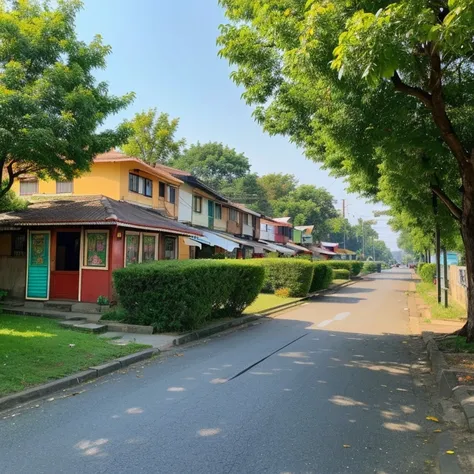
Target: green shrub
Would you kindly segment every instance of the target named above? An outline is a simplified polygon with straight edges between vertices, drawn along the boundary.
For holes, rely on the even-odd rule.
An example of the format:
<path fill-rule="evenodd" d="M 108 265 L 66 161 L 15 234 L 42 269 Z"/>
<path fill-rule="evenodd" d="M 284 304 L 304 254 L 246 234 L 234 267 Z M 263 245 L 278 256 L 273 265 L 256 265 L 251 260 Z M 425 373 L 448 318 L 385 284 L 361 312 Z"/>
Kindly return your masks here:
<path fill-rule="evenodd" d="M 366 261 L 363 266 L 363 270 L 362 270 L 364 274 L 376 273 L 378 271 L 378 267 L 377 262 L 371 261 Z"/>
<path fill-rule="evenodd" d="M 104 312 L 101 316 L 100 320 L 116 321 L 120 322 L 124 321 L 127 317 L 127 313 L 124 308 L 119 305 L 116 306 Z"/>
<path fill-rule="evenodd" d="M 352 263 L 351 261 L 339 260 L 328 260 L 324 262 L 327 266 L 328 265 L 335 270 L 343 269 L 348 270 L 351 274 L 352 272 Z"/>
<path fill-rule="evenodd" d="M 265 279 L 262 291 L 272 293 L 281 288 L 288 288 L 290 297 L 303 297 L 307 295 L 309 291 L 313 277 L 313 264 L 305 260 L 289 258 L 280 258 L 276 259 L 266 258 L 252 260 L 252 265 L 260 266 L 265 269 Z"/>
<path fill-rule="evenodd" d="M 364 262 L 360 261 L 350 261 L 351 267 L 351 276 L 354 277 L 358 276 L 361 272 L 364 264 Z"/>
<path fill-rule="evenodd" d="M 422 267 L 419 275 L 423 281 L 423 282 L 428 283 L 433 283 L 434 280 L 436 276 L 436 264 L 429 263 L 425 263 Z"/>
<path fill-rule="evenodd" d="M 333 280 L 334 271 L 331 266 L 327 265 L 323 262 L 313 262 L 314 271 L 312 283 L 310 288 L 310 292 L 314 292 L 329 288 L 329 287 Z"/>
<path fill-rule="evenodd" d="M 342 280 L 349 280 L 350 278 L 350 274 L 349 270 L 343 269 L 337 269 L 333 271 L 334 273 L 334 279 L 337 280 L 337 279 Z"/>
<path fill-rule="evenodd" d="M 426 265 L 426 263 L 424 262 L 419 262 L 417 266 L 416 273 L 419 275 L 421 275 L 421 271 L 424 265 Z"/>
<path fill-rule="evenodd" d="M 263 284 L 264 274 L 263 268 L 245 261 L 229 260 L 191 260 L 179 261 L 173 260 L 134 265 L 113 271 L 114 284 L 119 300 L 127 315 L 123 321 L 128 323 L 154 326 L 157 331 L 182 331 L 196 328 L 211 319 L 222 315 L 237 316 L 257 297 Z"/>

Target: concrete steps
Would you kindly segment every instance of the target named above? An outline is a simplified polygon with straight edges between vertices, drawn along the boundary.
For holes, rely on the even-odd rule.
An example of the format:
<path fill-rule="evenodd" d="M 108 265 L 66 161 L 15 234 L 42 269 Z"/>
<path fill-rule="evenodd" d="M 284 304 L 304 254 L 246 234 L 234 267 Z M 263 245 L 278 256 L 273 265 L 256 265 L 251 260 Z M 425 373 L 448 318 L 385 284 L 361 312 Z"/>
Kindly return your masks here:
<path fill-rule="evenodd" d="M 66 327 L 73 330 L 90 333 L 96 334 L 100 334 L 108 331 L 108 327 L 104 324 L 92 323 L 88 322 L 84 317 L 80 319 L 71 319 L 59 322 L 59 325 Z"/>

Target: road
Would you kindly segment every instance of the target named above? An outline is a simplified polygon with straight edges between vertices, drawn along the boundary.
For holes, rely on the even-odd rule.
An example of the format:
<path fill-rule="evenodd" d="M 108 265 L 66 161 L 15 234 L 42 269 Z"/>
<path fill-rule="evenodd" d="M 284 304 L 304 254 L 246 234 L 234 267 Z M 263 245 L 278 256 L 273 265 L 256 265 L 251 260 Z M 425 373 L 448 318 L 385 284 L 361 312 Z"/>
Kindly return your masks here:
<path fill-rule="evenodd" d="M 387 272 L 345 288 L 339 292 L 310 302 L 277 317 L 185 349 L 181 352 L 123 373 L 114 374 L 75 390 L 81 394 L 37 403 L 9 413 L 0 420 L 0 473 L 6 473 L 277 473 L 422 473 L 435 454 L 432 440 L 433 423 L 424 418 L 431 413 L 424 391 L 415 388 L 410 372 L 411 354 L 406 306 L 409 271 L 401 269 Z"/>

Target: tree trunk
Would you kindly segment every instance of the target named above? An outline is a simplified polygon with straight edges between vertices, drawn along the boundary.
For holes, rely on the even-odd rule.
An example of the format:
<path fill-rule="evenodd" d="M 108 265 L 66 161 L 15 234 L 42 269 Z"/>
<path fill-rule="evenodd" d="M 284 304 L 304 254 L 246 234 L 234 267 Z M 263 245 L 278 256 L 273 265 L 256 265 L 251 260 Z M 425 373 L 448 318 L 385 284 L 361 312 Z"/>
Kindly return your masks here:
<path fill-rule="evenodd" d="M 467 321 L 466 326 L 462 332 L 466 334 L 467 342 L 474 342 L 474 173 L 470 167 L 469 171 L 464 174 L 463 181 L 464 190 L 463 201 L 463 211 L 461 225 L 461 232 L 465 249 L 467 281 Z"/>

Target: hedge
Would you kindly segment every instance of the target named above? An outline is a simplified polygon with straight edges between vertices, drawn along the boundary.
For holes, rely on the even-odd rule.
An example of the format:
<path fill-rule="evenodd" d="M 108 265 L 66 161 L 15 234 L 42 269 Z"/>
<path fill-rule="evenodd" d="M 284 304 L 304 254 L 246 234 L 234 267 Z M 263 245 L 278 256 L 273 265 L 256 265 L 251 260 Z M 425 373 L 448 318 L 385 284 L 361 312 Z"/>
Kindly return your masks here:
<path fill-rule="evenodd" d="M 333 280 L 334 270 L 328 265 L 323 262 L 316 262 L 312 265 L 314 266 L 314 271 L 310 292 L 314 292 L 326 289 L 329 287 Z"/>
<path fill-rule="evenodd" d="M 433 283 L 434 280 L 436 276 L 436 264 L 429 263 L 425 263 L 422 267 L 420 272 L 419 274 L 423 282 L 429 283 Z"/>
<path fill-rule="evenodd" d="M 363 272 L 366 274 L 374 273 L 378 272 L 378 266 L 377 262 L 371 261 L 365 261 L 363 267 Z"/>
<path fill-rule="evenodd" d="M 354 277 L 359 275 L 363 268 L 364 262 L 360 261 L 350 261 L 352 268 L 351 272 L 351 276 L 353 276 Z"/>
<path fill-rule="evenodd" d="M 256 259 L 251 261 L 253 265 L 263 267 L 265 271 L 265 278 L 262 292 L 273 293 L 277 290 L 283 288 L 288 288 L 290 297 L 303 297 L 307 295 L 310 289 L 313 277 L 313 272 L 314 264 L 308 261 L 301 259 L 264 258 L 266 259 Z"/>
<path fill-rule="evenodd" d="M 330 266 L 336 270 L 342 269 L 350 271 L 350 276 L 353 277 L 358 276 L 362 270 L 364 262 L 359 261 L 337 260 L 330 260 L 323 262 Z"/>
<path fill-rule="evenodd" d="M 416 272 L 419 276 L 421 273 L 421 269 L 422 269 L 425 264 L 426 266 L 426 262 L 419 262 L 417 266 Z"/>
<path fill-rule="evenodd" d="M 151 325 L 158 331 L 180 331 L 194 329 L 211 319 L 220 315 L 237 316 L 257 297 L 262 287 L 265 273 L 263 268 L 238 260 L 187 260 L 183 261 L 162 261 L 134 265 L 113 271 L 113 281 L 120 303 L 126 312 L 126 316 L 123 321 L 134 324 Z"/>
<path fill-rule="evenodd" d="M 350 278 L 350 274 L 349 270 L 343 269 L 337 269 L 335 270 L 334 271 L 334 279 L 347 280 L 351 279 Z"/>

